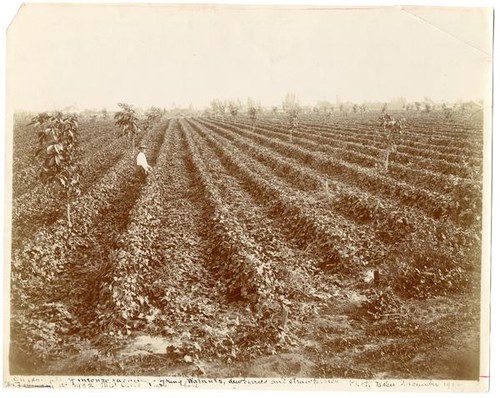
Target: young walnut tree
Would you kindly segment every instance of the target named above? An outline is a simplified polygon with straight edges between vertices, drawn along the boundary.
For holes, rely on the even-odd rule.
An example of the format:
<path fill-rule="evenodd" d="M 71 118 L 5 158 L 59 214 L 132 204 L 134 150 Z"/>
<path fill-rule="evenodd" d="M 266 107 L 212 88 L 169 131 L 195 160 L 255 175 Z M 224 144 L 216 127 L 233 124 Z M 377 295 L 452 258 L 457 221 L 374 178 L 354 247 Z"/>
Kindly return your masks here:
<path fill-rule="evenodd" d="M 241 108 L 241 104 L 239 100 L 232 100 L 228 102 L 229 112 L 232 118 L 235 119 L 239 112 Z"/>
<path fill-rule="evenodd" d="M 53 115 L 42 113 L 32 119 L 29 124 L 37 128 L 38 136 L 38 148 L 35 155 L 42 160 L 38 176 L 42 183 L 55 183 L 63 193 L 66 201 L 67 225 L 71 227 L 71 201 L 80 194 L 79 184 L 80 182 L 80 171 L 76 159 L 78 139 L 78 124 L 76 115 L 66 115 L 59 112 Z"/>
<path fill-rule="evenodd" d="M 258 110 L 255 106 L 251 106 L 248 110 L 248 112 L 252 125 L 252 131 L 255 131 L 256 124 L 258 112 Z"/>
<path fill-rule="evenodd" d="M 296 108 L 291 108 L 287 110 L 290 138 L 291 140 L 293 137 L 294 133 L 298 132 L 299 124 L 299 109 L 298 107 Z"/>
<path fill-rule="evenodd" d="M 289 137 L 292 141 L 294 133 L 298 132 L 299 122 L 299 118 L 300 106 L 297 98 L 295 94 L 291 93 L 287 93 L 282 103 L 283 110 L 285 111 L 288 117 L 288 121 Z"/>
<path fill-rule="evenodd" d="M 162 116 L 162 112 L 160 108 L 152 106 L 145 114 L 146 118 L 146 119 L 144 123 L 144 131 L 146 132 L 150 130 L 161 120 Z"/>
<path fill-rule="evenodd" d="M 120 137 L 125 136 L 131 143 L 132 149 L 132 153 L 136 152 L 135 151 L 135 144 L 137 136 L 141 129 L 138 126 L 138 119 L 135 111 L 131 105 L 124 103 L 118 103 L 118 106 L 123 109 L 114 115 L 115 124 L 121 128 L 119 135 Z"/>
<path fill-rule="evenodd" d="M 395 152 L 397 149 L 397 143 L 400 136 L 404 131 L 406 127 L 406 118 L 399 118 L 397 119 L 383 111 L 380 117 L 380 126 L 382 127 L 386 137 L 387 146 L 385 155 L 384 164 L 384 168 L 387 173 L 389 166 L 389 157 L 391 152 Z"/>

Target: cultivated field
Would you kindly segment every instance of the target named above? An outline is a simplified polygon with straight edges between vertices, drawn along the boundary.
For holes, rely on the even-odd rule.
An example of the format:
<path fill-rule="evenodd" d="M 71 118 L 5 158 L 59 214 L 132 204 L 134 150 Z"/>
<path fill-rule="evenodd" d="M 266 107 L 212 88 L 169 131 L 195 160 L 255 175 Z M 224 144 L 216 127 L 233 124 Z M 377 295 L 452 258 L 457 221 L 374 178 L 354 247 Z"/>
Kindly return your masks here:
<path fill-rule="evenodd" d="M 73 225 L 67 228 L 64 205 L 36 180 L 37 166 L 33 159 L 37 138 L 21 116 L 16 117 L 14 133 L 11 304 L 11 374 L 104 374 L 352 378 L 406 378 L 479 379 L 479 311 L 482 211 L 482 125 L 473 117 L 456 112 L 448 119 L 440 112 L 403 112 L 409 124 L 391 157 L 387 173 L 382 166 L 386 146 L 375 112 L 331 116 L 301 115 L 298 131 L 291 136 L 283 116 L 260 116 L 255 126 L 244 116 L 220 118 L 196 117 L 163 118 L 151 131 L 138 137 L 147 147 L 147 159 L 155 169 L 144 184 L 134 178 L 135 157 L 124 138 L 118 139 L 114 120 L 80 120 L 82 193 L 73 206 Z"/>

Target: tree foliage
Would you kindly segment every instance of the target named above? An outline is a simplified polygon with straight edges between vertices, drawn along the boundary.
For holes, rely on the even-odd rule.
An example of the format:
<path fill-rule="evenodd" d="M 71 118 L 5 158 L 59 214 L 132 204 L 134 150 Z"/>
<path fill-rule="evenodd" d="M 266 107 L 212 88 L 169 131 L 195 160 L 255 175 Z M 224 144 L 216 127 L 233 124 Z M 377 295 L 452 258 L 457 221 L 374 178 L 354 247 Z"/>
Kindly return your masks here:
<path fill-rule="evenodd" d="M 256 106 L 251 106 L 248 110 L 248 114 L 251 120 L 252 124 L 252 130 L 255 130 L 255 127 L 257 119 L 258 113 L 259 113 L 258 108 L 254 107 Z"/>
<path fill-rule="evenodd" d="M 395 118 L 387 113 L 383 111 L 379 119 L 380 123 L 380 127 L 382 127 L 385 134 L 386 134 L 387 150 L 386 148 L 384 167 L 385 171 L 388 171 L 389 163 L 389 157 L 391 152 L 395 152 L 397 149 L 397 143 L 400 136 L 404 131 L 406 127 L 406 118 Z"/>
<path fill-rule="evenodd" d="M 222 117 L 224 116 L 226 111 L 227 105 L 226 101 L 221 100 L 217 99 L 215 99 L 211 101 L 210 106 L 215 117 Z"/>
<path fill-rule="evenodd" d="M 67 202 L 67 219 L 69 224 L 71 224 L 70 210 L 70 204 L 72 199 L 80 194 L 80 169 L 77 164 L 78 124 L 76 115 L 69 115 L 58 112 L 52 115 L 45 113 L 41 113 L 37 116 L 33 118 L 29 124 L 37 129 L 38 137 L 38 148 L 35 155 L 42 161 L 39 171 L 38 176 L 42 183 L 55 183 L 63 192 Z"/>
<path fill-rule="evenodd" d="M 132 147 L 132 151 L 135 151 L 135 141 L 140 130 L 138 123 L 138 119 L 135 111 L 131 105 L 124 103 L 118 103 L 118 105 L 122 110 L 116 113 L 114 117 L 116 125 L 121 129 L 119 133 L 120 137 L 126 136 L 131 143 Z"/>
<path fill-rule="evenodd" d="M 284 98 L 282 102 L 282 108 L 287 114 L 290 110 L 297 109 L 300 107 L 299 102 L 295 94 L 293 93 L 287 93 Z"/>
<path fill-rule="evenodd" d="M 234 118 L 237 116 L 241 108 L 241 102 L 238 100 L 231 100 L 233 101 L 229 101 L 228 106 L 230 115 Z"/>
<path fill-rule="evenodd" d="M 153 106 L 154 107 L 149 108 L 149 110 L 145 113 L 146 119 L 144 125 L 144 131 L 148 131 L 152 129 L 161 119 L 163 114 L 161 109 Z"/>
<path fill-rule="evenodd" d="M 318 101 L 315 106 L 313 110 L 315 109 L 316 111 L 317 112 L 329 117 L 335 109 L 335 105 L 334 104 L 329 102 L 330 101 Z"/>
<path fill-rule="evenodd" d="M 285 111 L 288 117 L 288 126 L 290 134 L 290 139 L 292 139 L 293 135 L 298 129 L 299 123 L 299 119 L 298 119 L 300 111 L 300 106 L 297 98 L 295 94 L 291 93 L 287 93 L 282 103 L 283 110 Z"/>

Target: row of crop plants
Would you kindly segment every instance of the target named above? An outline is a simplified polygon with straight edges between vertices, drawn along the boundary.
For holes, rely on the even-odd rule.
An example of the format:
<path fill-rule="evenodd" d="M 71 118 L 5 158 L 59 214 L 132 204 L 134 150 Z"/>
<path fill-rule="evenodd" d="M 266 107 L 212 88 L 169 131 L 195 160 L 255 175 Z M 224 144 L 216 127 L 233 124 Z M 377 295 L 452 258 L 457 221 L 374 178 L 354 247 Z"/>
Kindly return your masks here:
<path fill-rule="evenodd" d="M 79 317 L 84 317 L 93 307 L 85 303 L 85 307 L 72 312 L 62 303 L 54 302 L 56 296 L 63 295 L 63 291 L 77 287 L 84 290 L 81 294 L 89 294 L 91 300 L 95 293 L 93 286 L 89 286 L 87 281 L 74 281 L 74 274 L 81 274 L 84 279 L 86 273 L 91 271 L 114 243 L 109 238 L 117 227 L 116 223 L 126 223 L 128 209 L 133 206 L 140 191 L 140 186 L 134 184 L 133 179 L 135 165 L 129 157 L 124 157 L 84 194 L 73 203 L 73 222 L 70 228 L 62 217 L 53 223 L 42 226 L 32 233 L 30 237 L 17 247 L 13 247 L 11 266 L 11 294 L 13 335 L 20 347 L 33 347 L 32 356 L 45 356 L 52 346 L 57 347 L 62 335 L 68 332 L 64 322 L 52 326 L 38 308 L 43 305 L 57 308 L 67 314 L 66 318 L 72 317 L 72 322 L 77 323 Z M 144 142 L 154 149 L 161 145 L 163 138 L 162 130 L 166 122 L 159 124 L 154 132 L 144 137 Z M 77 292 L 69 291 L 67 296 L 72 297 Z M 40 332 L 47 329 L 46 333 Z"/>
<path fill-rule="evenodd" d="M 427 142 L 416 142 L 410 139 L 412 132 L 408 131 L 399 139 L 398 148 L 399 152 L 410 154 L 417 156 L 429 156 L 435 159 L 447 160 L 451 162 L 456 161 L 460 163 L 465 159 L 474 164 L 479 164 L 482 158 L 482 147 L 478 144 L 468 147 L 463 145 L 459 148 L 454 148 L 449 146 L 437 145 L 431 144 Z M 349 121 L 349 123 L 340 121 L 328 125 L 320 124 L 305 124 L 305 128 L 312 128 L 324 135 L 338 137 L 347 142 L 363 144 L 371 146 L 384 148 L 380 140 L 380 133 L 378 130 L 379 121 L 375 119 L 369 123 L 362 124 Z M 258 123 L 271 128 L 279 128 L 286 129 L 288 125 L 271 121 L 266 121 L 262 118 Z M 419 129 L 411 121 L 409 130 Z M 248 124 L 248 120 L 240 121 Z"/>
<path fill-rule="evenodd" d="M 98 222 L 96 215 L 107 210 L 114 197 L 122 195 L 124 189 L 130 182 L 135 166 L 130 158 L 122 157 L 103 177 L 100 181 L 96 183 L 83 195 L 74 201 L 74 222 L 70 229 L 60 217 L 52 224 L 45 225 L 36 231 L 31 230 L 31 239 L 25 241 L 21 247 L 13 252 L 13 282 L 18 272 L 21 279 L 23 274 L 35 277 L 39 275 L 50 281 L 60 270 L 59 263 L 66 264 L 65 256 L 54 257 L 54 249 L 59 245 L 43 245 L 44 242 L 50 240 L 53 234 L 54 240 L 64 248 L 65 242 L 58 242 L 58 238 L 69 241 L 72 237 L 77 238 L 86 236 L 94 223 Z M 158 145 L 161 135 L 158 131 L 153 134 L 146 136 L 144 142 Z M 71 255 L 73 250 L 64 250 L 61 254 Z"/>
<path fill-rule="evenodd" d="M 457 148 L 453 142 L 461 140 L 456 138 L 447 144 L 438 145 L 430 142 L 424 138 L 420 141 L 412 139 L 412 131 L 419 128 L 410 123 L 411 125 L 408 131 L 400 138 L 399 143 L 400 150 L 403 152 L 410 150 L 420 150 L 423 154 L 431 151 L 435 152 L 444 159 L 463 158 L 464 156 L 476 161 L 482 158 L 482 147 L 479 142 L 474 144 L 466 143 L 459 143 Z M 326 126 L 322 124 L 304 125 L 310 127 L 320 131 L 327 135 L 332 135 L 347 141 L 376 146 L 380 144 L 380 137 L 377 128 L 379 121 L 375 120 L 367 125 L 356 125 L 356 123 L 346 123 L 342 124 L 341 122 Z M 277 127 L 281 124 L 271 123 L 270 127 Z M 281 128 L 287 128 L 282 125 Z"/>
<path fill-rule="evenodd" d="M 453 174 L 457 176 L 467 178 L 470 174 L 470 167 L 463 161 L 467 160 L 474 164 L 480 164 L 480 159 L 475 157 L 467 158 L 463 153 L 454 161 L 419 155 L 411 154 L 415 148 L 399 143 L 396 152 L 391 155 L 392 160 L 397 164 L 405 165 L 409 164 L 413 166 L 444 174 Z M 337 133 L 333 134 L 323 132 L 316 127 L 309 127 L 301 129 L 301 134 L 309 138 L 309 134 L 313 140 L 352 150 L 359 151 L 367 155 L 370 155 L 380 159 L 383 155 L 387 146 L 379 132 L 375 131 L 372 132 L 373 140 L 366 140 L 362 143 Z"/>
<path fill-rule="evenodd" d="M 482 128 L 482 119 L 474 119 L 470 117 L 472 116 L 458 113 L 448 119 L 443 118 L 443 114 L 436 113 L 427 117 L 416 117 L 415 120 L 418 121 L 418 129 L 424 134 L 434 131 L 433 135 L 448 137 L 463 137 L 467 139 L 473 139 L 475 138 L 481 140 L 482 136 L 481 132 Z"/>
<path fill-rule="evenodd" d="M 279 226 L 265 213 L 262 208 L 241 184 L 243 182 L 233 176 L 234 172 L 231 164 L 217 157 L 217 153 L 204 134 L 200 132 L 198 126 L 191 124 L 189 129 L 195 132 L 192 137 L 199 149 L 211 175 L 218 177 L 215 181 L 222 199 L 227 206 L 229 211 L 238 219 L 250 236 L 260 247 L 262 254 L 273 270 L 277 284 L 276 289 L 278 293 L 288 298 L 300 296 L 305 299 L 305 292 L 302 286 L 296 286 L 293 281 L 286 279 L 290 269 L 293 269 L 296 275 L 301 274 L 300 280 L 304 280 L 306 272 L 304 268 L 313 261 L 307 255 L 290 244 L 289 240 L 283 236 Z"/>
<path fill-rule="evenodd" d="M 187 354 L 193 358 L 216 356 L 226 356 L 234 358 L 236 337 L 245 338 L 244 334 L 239 330 L 242 323 L 230 316 L 231 311 L 221 290 L 224 281 L 215 278 L 207 260 L 207 247 L 211 244 L 206 235 L 206 217 L 202 190 L 196 183 L 196 174 L 190 167 L 188 148 L 185 133 L 177 121 L 168 137 L 169 145 L 165 147 L 154 170 L 157 189 L 150 189 L 149 194 L 159 196 L 161 202 L 158 211 L 154 212 L 157 207 L 156 200 L 153 209 L 154 214 L 147 214 L 139 231 L 144 231 L 147 249 L 150 254 L 148 261 L 142 260 L 141 279 L 143 286 L 143 295 L 148 298 L 148 306 L 155 309 L 139 313 L 134 322 L 147 329 L 148 333 L 160 335 L 177 342 L 169 347 L 169 353 L 180 358 Z M 152 236 L 147 232 L 150 227 L 158 229 Z M 154 220 L 153 227 L 148 220 Z M 142 299 L 135 302 L 141 305 Z"/>
<path fill-rule="evenodd" d="M 300 247 L 311 247 L 319 257 L 325 269 L 330 268 L 336 271 L 356 271 L 356 266 L 365 265 L 367 261 L 376 257 L 373 251 L 379 249 L 374 247 L 375 239 L 370 229 L 361 225 L 356 224 L 326 209 L 318 207 L 318 202 L 312 199 L 308 194 L 292 189 L 289 185 L 282 182 L 271 172 L 254 159 L 249 157 L 230 144 L 223 145 L 215 139 L 210 129 L 205 126 L 195 123 L 191 127 L 205 137 L 208 143 L 216 152 L 219 157 L 252 189 L 261 202 L 267 203 L 273 207 L 273 217 L 278 218 L 286 224 L 288 233 Z"/>
<path fill-rule="evenodd" d="M 467 142 L 475 147 L 481 141 L 481 135 L 466 133 L 462 133 L 458 130 L 451 134 L 440 135 L 440 123 L 436 123 L 429 127 L 421 124 L 421 119 L 410 117 L 408 120 L 411 127 L 407 132 L 406 139 L 413 141 L 415 143 L 424 143 L 439 146 L 443 146 L 447 141 L 451 141 L 452 145 L 456 141 L 459 147 L 463 146 L 462 142 Z M 324 120 L 318 121 L 311 120 L 306 116 L 301 118 L 301 126 L 308 128 L 313 128 L 326 133 L 335 132 L 335 134 L 345 134 L 355 136 L 370 138 L 372 128 L 378 125 L 380 113 L 378 113 L 361 121 L 355 118 L 349 119 L 333 119 L 329 121 Z M 286 125 L 286 120 L 279 120 L 262 118 L 260 122 Z M 405 117 L 404 113 L 397 116 Z"/>
<path fill-rule="evenodd" d="M 430 168 L 421 168 L 416 164 L 412 163 L 407 165 L 398 161 L 392 153 L 391 159 L 390 174 L 397 178 L 416 185 L 420 185 L 424 188 L 441 191 L 454 190 L 457 185 L 471 185 L 470 189 L 476 193 L 479 182 L 475 183 L 464 177 L 469 177 L 472 169 L 462 166 L 460 175 L 451 175 L 444 172 L 438 164 Z M 306 133 L 292 139 L 296 142 L 309 149 L 323 152 L 361 166 L 371 168 L 380 167 L 383 159 L 385 155 L 386 149 L 372 147 L 355 144 L 349 144 L 339 140 L 331 138 L 311 137 Z M 290 139 L 290 135 L 285 132 L 279 132 L 267 128 L 263 129 L 257 127 L 255 131 L 279 138 Z M 434 163 L 427 159 L 419 158 L 427 164 Z M 452 170 L 456 173 L 457 169 L 456 167 Z"/>
<path fill-rule="evenodd" d="M 348 183 L 330 179 L 328 175 L 324 175 L 292 158 L 280 154 L 256 143 L 238 132 L 235 134 L 232 130 L 204 121 L 203 124 L 224 137 L 270 167 L 273 171 L 278 172 L 291 184 L 313 191 L 321 190 L 326 196 L 334 197 L 334 201 L 329 201 L 339 211 L 362 223 L 371 221 L 381 227 L 381 231 L 392 239 L 400 234 L 404 235 L 414 233 L 424 225 L 426 232 L 435 231 L 430 237 L 429 243 L 439 243 L 441 235 L 445 235 L 447 239 L 455 245 L 462 245 L 467 241 L 477 243 L 473 232 L 458 227 L 448 221 L 439 222 L 426 216 L 420 210 L 403 206 L 396 200 L 373 195 Z M 463 236 L 457 240 L 452 237 L 456 236 Z M 331 183 L 325 188 L 327 182 Z"/>
<path fill-rule="evenodd" d="M 106 333 L 128 334 L 133 330 L 144 326 L 146 319 L 158 310 L 147 294 L 148 285 L 145 281 L 146 274 L 161 264 L 160 253 L 155 247 L 153 243 L 163 239 L 163 224 L 166 219 L 164 202 L 169 189 L 165 175 L 175 176 L 175 171 L 169 169 L 170 162 L 172 157 L 173 139 L 176 128 L 176 122 L 172 121 L 166 131 L 162 147 L 159 149 L 153 172 L 148 178 L 135 205 L 130 212 L 130 219 L 126 229 L 122 232 L 117 240 L 117 246 L 105 260 L 106 271 L 100 283 L 96 310 L 96 325 Z"/>
<path fill-rule="evenodd" d="M 373 193 L 395 198 L 405 205 L 420 208 L 430 216 L 437 219 L 448 219 L 464 226 L 479 225 L 481 202 L 480 192 L 472 190 L 470 196 L 466 196 L 458 189 L 462 186 L 455 187 L 456 197 L 439 192 L 430 191 L 390 177 L 375 170 L 363 167 L 329 156 L 324 153 L 305 149 L 295 143 L 290 143 L 283 139 L 275 139 L 263 133 L 248 131 L 235 127 L 238 134 L 248 137 L 261 145 L 269 147 L 286 156 L 296 158 L 316 169 L 330 175 L 334 178 L 352 183 L 363 189 Z"/>
<path fill-rule="evenodd" d="M 429 144 L 437 147 L 442 146 L 450 146 L 456 149 L 463 148 L 468 145 L 471 149 L 479 145 L 482 136 L 469 133 L 463 133 L 458 130 L 452 133 L 442 133 L 439 121 L 430 125 L 423 125 L 420 119 L 410 118 L 406 120 L 411 124 L 405 138 L 416 144 L 418 143 Z M 342 123 L 331 125 L 327 129 L 321 124 L 306 124 L 309 126 L 318 128 L 327 131 L 330 129 L 340 129 L 357 134 L 361 133 L 365 134 L 370 131 L 370 127 L 378 124 L 378 120 L 374 117 L 367 126 L 366 122 L 362 124 L 354 122 L 350 124 Z"/>
<path fill-rule="evenodd" d="M 269 271 L 269 277 L 264 276 L 260 283 L 265 283 L 268 293 L 266 301 L 260 301 L 254 307 L 255 317 L 261 321 L 252 327 L 241 328 L 241 332 L 248 336 L 240 342 L 245 346 L 249 344 L 250 335 L 260 336 L 258 346 L 273 347 L 273 341 L 279 345 L 286 345 L 288 333 L 293 333 L 303 317 L 308 317 L 320 303 L 319 297 L 331 297 L 332 291 L 314 277 L 314 272 L 319 270 L 320 264 L 316 256 L 293 244 L 279 222 L 269 214 L 269 208 L 261 203 L 245 185 L 245 181 L 239 178 L 230 163 L 220 156 L 206 136 L 198 130 L 196 126 L 190 125 L 185 127 L 198 150 L 209 174 L 216 177 L 213 181 L 222 201 L 235 220 L 235 224 L 244 230 L 256 251 L 256 264 L 265 264 Z M 212 249 L 218 243 L 209 238 L 210 245 L 209 258 L 211 264 L 215 265 L 219 263 L 218 251 Z M 231 301 L 241 299 L 241 289 L 235 292 L 230 290 L 226 292 Z M 222 281 L 234 279 L 223 271 L 218 279 Z M 243 288 L 247 293 L 247 281 Z"/>
<path fill-rule="evenodd" d="M 245 152 L 266 165 L 281 177 L 286 179 L 289 184 L 313 193 L 322 193 L 332 209 L 362 224 L 369 222 L 377 229 L 377 238 L 386 243 L 396 243 L 402 240 L 416 238 L 416 241 L 409 244 L 415 246 L 424 241 L 426 248 L 435 248 L 437 252 L 443 250 L 450 251 L 458 262 L 471 262 L 471 251 L 479 249 L 477 240 L 473 232 L 459 227 L 447 221 L 438 222 L 417 209 L 403 206 L 397 201 L 371 194 L 349 184 L 334 180 L 302 164 L 297 160 L 281 155 L 265 147 L 257 145 L 251 140 L 222 127 L 204 122 L 204 124 L 214 132 L 228 140 Z M 476 255 L 473 261 L 478 260 Z"/>
<path fill-rule="evenodd" d="M 207 159 L 203 157 L 183 123 L 181 121 L 181 128 L 184 132 L 187 141 L 189 157 L 192 169 L 196 172 L 198 181 L 204 196 L 209 228 L 210 246 L 208 250 L 209 256 L 212 260 L 212 266 L 219 279 L 226 282 L 222 288 L 226 296 L 234 298 L 240 298 L 251 304 L 260 311 L 275 304 L 280 297 L 276 297 L 274 289 L 276 282 L 273 270 L 270 263 L 262 256 L 260 247 L 251 236 L 235 215 L 230 210 L 222 198 L 216 183 L 206 163 Z"/>
<path fill-rule="evenodd" d="M 368 165 L 368 167 L 373 167 L 380 163 L 385 153 L 387 145 L 380 133 L 374 130 L 369 139 L 359 139 L 351 134 L 345 134 L 337 127 L 338 130 L 333 135 L 331 131 L 326 132 L 318 131 L 318 126 L 305 128 L 301 125 L 299 136 L 322 144 L 326 144 L 335 148 L 348 150 L 355 161 Z M 452 161 L 438 157 L 421 154 L 412 147 L 409 147 L 399 142 L 397 152 L 391 155 L 393 165 L 407 165 L 416 166 L 439 173 L 446 174 L 454 174 L 460 177 L 469 177 L 470 173 L 470 167 L 464 162 L 468 162 L 477 165 L 481 163 L 480 158 L 474 158 L 467 157 L 461 150 L 461 155 L 457 157 Z M 259 123 L 258 126 L 266 130 L 276 132 L 280 132 L 288 135 L 289 131 L 284 127 L 270 123 Z M 356 153 L 360 155 L 356 159 Z"/>
<path fill-rule="evenodd" d="M 434 145 L 437 147 L 442 146 L 460 149 L 467 149 L 467 147 L 478 149 L 481 142 L 481 136 L 475 128 L 470 127 L 467 132 L 463 132 L 466 126 L 454 126 L 453 131 L 449 133 L 442 131 L 442 120 L 437 120 L 429 124 L 424 124 L 422 118 L 409 117 L 411 127 L 408 132 L 406 138 L 416 144 L 420 143 Z M 344 121 L 336 121 L 332 123 L 311 123 L 305 122 L 305 125 L 318 128 L 324 131 L 340 131 L 351 132 L 355 134 L 367 134 L 364 132 L 379 123 L 375 117 L 362 123 L 357 122 L 356 120 Z M 402 117 L 406 117 L 403 113 Z"/>
<path fill-rule="evenodd" d="M 358 234 L 358 245 L 366 244 L 360 236 L 378 243 L 371 254 L 366 256 L 363 265 L 374 267 L 389 268 L 390 272 L 400 272 L 404 273 L 397 281 L 399 288 L 406 290 L 411 286 L 417 274 L 429 283 L 425 286 L 421 286 L 412 293 L 416 296 L 423 296 L 440 290 L 444 293 L 462 289 L 467 286 L 477 273 L 476 265 L 481 245 L 463 230 L 456 231 L 452 225 L 438 223 L 428 219 L 423 219 L 418 226 L 418 214 L 413 214 L 409 211 L 400 211 L 396 209 L 380 210 L 375 202 L 372 206 L 375 214 L 372 226 L 374 230 L 374 237 L 367 233 Z M 300 176 L 300 181 L 307 181 L 308 177 L 314 178 L 314 175 L 301 173 L 300 167 L 295 168 L 290 164 L 270 161 L 271 155 L 258 157 L 258 149 L 246 146 L 242 152 L 236 148 L 239 137 L 235 134 L 232 138 L 218 130 L 218 134 L 226 136 L 224 139 L 212 137 L 213 125 L 206 129 L 195 123 L 194 128 L 199 129 L 201 134 L 205 134 L 212 145 L 220 145 L 219 150 L 224 151 L 235 145 L 233 157 L 227 156 L 228 161 L 237 158 L 236 165 L 240 162 L 251 164 L 263 174 L 267 171 L 255 164 L 255 159 L 271 164 L 267 168 L 268 180 L 276 173 L 284 178 L 288 174 L 287 183 Z M 354 219 L 354 212 L 348 213 L 356 196 L 345 193 L 342 198 L 338 197 L 331 209 Z M 384 240 L 380 235 L 389 228 L 398 229 L 395 234 Z M 351 261 L 356 265 L 358 253 L 351 253 Z M 359 230 L 366 230 L 361 221 L 358 225 Z M 320 210 L 323 204 L 316 202 L 315 207 Z M 307 224 L 298 223 L 300 228 L 303 224 L 307 229 Z M 324 233 L 329 234 L 329 229 L 325 228 Z M 340 192 L 333 191 L 334 196 Z M 246 169 L 242 165 L 240 171 Z M 321 180 L 312 182 L 319 184 Z M 344 203 L 346 199 L 352 202 Z M 383 207 L 383 202 L 377 203 Z M 263 196 L 263 200 L 270 199 Z M 364 204 L 368 203 L 366 198 Z"/>

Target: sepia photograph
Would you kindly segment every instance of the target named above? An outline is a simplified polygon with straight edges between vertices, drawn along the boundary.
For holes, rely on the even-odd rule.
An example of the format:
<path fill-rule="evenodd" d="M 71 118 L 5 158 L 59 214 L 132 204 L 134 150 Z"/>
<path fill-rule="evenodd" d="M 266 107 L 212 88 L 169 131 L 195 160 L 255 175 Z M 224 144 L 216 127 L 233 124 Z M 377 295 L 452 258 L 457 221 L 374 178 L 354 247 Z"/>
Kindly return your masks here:
<path fill-rule="evenodd" d="M 22 3 L 6 33 L 4 233 L 4 387 L 104 388 L 125 387 L 170 388 L 379 390 L 384 391 L 487 391 L 489 386 L 492 153 L 493 8 L 475 6 L 364 6 L 273 4 Z"/>

